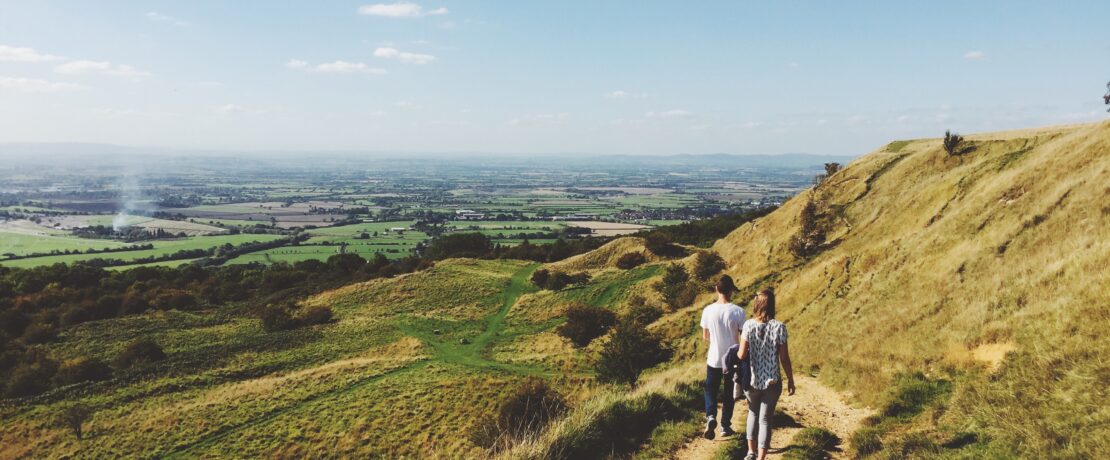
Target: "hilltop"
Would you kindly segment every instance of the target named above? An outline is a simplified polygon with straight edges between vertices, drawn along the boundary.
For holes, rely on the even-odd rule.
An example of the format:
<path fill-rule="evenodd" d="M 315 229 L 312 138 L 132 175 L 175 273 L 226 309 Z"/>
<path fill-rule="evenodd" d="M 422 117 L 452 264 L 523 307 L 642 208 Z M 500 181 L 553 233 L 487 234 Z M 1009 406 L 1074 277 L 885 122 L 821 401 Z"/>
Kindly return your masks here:
<path fill-rule="evenodd" d="M 1088 457 L 1110 450 L 1108 387 L 1110 383 L 1110 341 L 1103 332 L 1110 326 L 1110 206 L 1110 122 L 966 136 L 972 151 L 956 156 L 945 153 L 940 139 L 900 140 L 864 156 L 764 217 L 743 225 L 713 245 L 747 298 L 762 286 L 776 288 L 780 317 L 790 328 L 796 372 L 803 376 L 802 391 L 823 384 L 835 388 L 852 404 L 874 411 L 851 436 L 840 435 L 843 449 L 853 455 L 881 451 L 892 457 L 915 455 L 950 457 Z M 670 456 L 696 435 L 698 416 L 678 420 L 645 406 L 663 400 L 697 405 L 703 348 L 695 338 L 697 311 L 711 299 L 707 294 L 692 305 L 662 318 L 652 327 L 668 336 L 680 351 L 670 368 L 645 377 L 639 390 L 582 408 L 533 443 L 517 448 L 509 458 L 559 458 L 569 444 L 585 442 L 591 431 L 620 429 L 606 424 L 606 414 L 636 412 L 656 419 L 639 456 Z M 787 420 L 802 420 L 799 407 L 786 402 Z M 700 447 L 682 449 L 683 458 L 706 458 Z M 726 459 L 723 442 L 708 453 Z M 824 414 L 829 423 L 846 414 Z M 808 233 L 810 246 L 797 244 Z"/>

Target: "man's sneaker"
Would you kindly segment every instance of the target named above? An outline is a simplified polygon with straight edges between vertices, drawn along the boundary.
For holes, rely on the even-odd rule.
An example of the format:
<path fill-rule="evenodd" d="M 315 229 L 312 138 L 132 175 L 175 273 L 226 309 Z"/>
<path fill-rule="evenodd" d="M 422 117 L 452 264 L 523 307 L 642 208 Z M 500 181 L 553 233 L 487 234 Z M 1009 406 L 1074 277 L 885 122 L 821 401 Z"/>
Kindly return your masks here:
<path fill-rule="evenodd" d="M 712 440 L 715 438 L 715 430 L 717 426 L 717 422 L 715 418 L 709 417 L 706 423 L 704 434 L 705 439 Z"/>
<path fill-rule="evenodd" d="M 721 433 L 721 437 L 724 438 L 731 437 L 736 435 L 736 432 L 734 431 L 729 427 L 723 427 Z"/>

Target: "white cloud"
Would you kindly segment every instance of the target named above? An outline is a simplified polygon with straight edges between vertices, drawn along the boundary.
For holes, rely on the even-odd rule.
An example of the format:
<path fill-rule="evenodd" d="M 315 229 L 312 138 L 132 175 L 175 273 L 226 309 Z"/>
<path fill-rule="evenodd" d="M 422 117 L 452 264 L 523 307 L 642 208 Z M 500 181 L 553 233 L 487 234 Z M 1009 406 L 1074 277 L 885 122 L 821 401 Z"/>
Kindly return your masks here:
<path fill-rule="evenodd" d="M 81 90 L 83 86 L 70 83 L 49 81 L 45 80 L 31 78 L 9 77 L 0 77 L 0 88 L 12 89 L 17 91 L 37 93 L 54 93 L 66 91 Z"/>
<path fill-rule="evenodd" d="M 645 113 L 645 117 L 650 118 L 690 118 L 694 116 L 694 114 L 688 110 L 674 109 L 675 110 L 659 111 L 650 111 Z"/>
<path fill-rule="evenodd" d="M 420 64 L 420 65 L 429 63 L 435 60 L 435 57 L 431 55 L 406 52 L 403 52 L 391 47 L 380 47 L 375 49 L 374 54 L 375 57 L 390 59 L 395 59 L 403 63 Z"/>
<path fill-rule="evenodd" d="M 373 4 L 360 6 L 358 9 L 359 14 L 373 16 L 396 18 L 413 18 L 432 15 L 444 15 L 449 13 L 448 8 L 437 8 L 426 12 L 421 5 L 407 2 L 397 2 L 389 4 Z"/>
<path fill-rule="evenodd" d="M 62 59 L 61 57 L 38 52 L 32 48 L 24 47 L 17 47 L 0 45 L 0 61 L 23 62 L 39 62 L 54 61 Z"/>
<path fill-rule="evenodd" d="M 155 11 L 151 11 L 144 14 L 148 19 L 153 21 L 160 22 L 170 23 L 176 26 L 183 27 L 189 24 L 186 22 L 167 15 L 165 15 Z"/>
<path fill-rule="evenodd" d="M 985 52 L 979 51 L 968 51 L 962 56 L 966 60 L 978 60 L 982 59 L 987 56 Z"/>
<path fill-rule="evenodd" d="M 136 79 L 147 77 L 151 75 L 149 72 L 139 70 L 129 65 L 116 65 L 106 61 L 77 60 L 56 66 L 54 70 L 58 73 L 74 75 L 97 74 Z"/>
<path fill-rule="evenodd" d="M 616 90 L 605 94 L 605 97 L 613 99 L 640 98 L 646 98 L 648 94 L 644 93 L 640 93 L 630 92 L 622 90 Z"/>
<path fill-rule="evenodd" d="M 313 66 L 308 63 L 308 62 L 296 59 L 291 59 L 285 63 L 285 67 L 292 69 L 309 71 L 319 73 L 344 73 L 349 74 L 353 73 L 379 75 L 387 73 L 385 69 L 371 67 L 364 63 L 360 62 L 351 62 L 339 60 L 329 63 L 323 63 Z"/>
<path fill-rule="evenodd" d="M 223 115 L 259 115 L 265 113 L 265 110 L 250 108 L 243 106 L 229 103 L 216 108 L 216 112 L 217 112 Z"/>

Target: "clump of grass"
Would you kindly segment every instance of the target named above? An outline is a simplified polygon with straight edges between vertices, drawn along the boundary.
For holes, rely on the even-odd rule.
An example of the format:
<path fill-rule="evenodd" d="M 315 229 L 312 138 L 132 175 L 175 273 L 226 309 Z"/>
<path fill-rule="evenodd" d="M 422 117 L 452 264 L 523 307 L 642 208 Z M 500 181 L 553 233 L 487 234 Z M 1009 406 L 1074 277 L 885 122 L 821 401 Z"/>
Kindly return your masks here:
<path fill-rule="evenodd" d="M 730 439 L 724 447 L 718 450 L 713 458 L 715 460 L 737 460 L 745 458 L 748 452 L 748 450 L 745 436 L 738 435 Z"/>
<path fill-rule="evenodd" d="M 865 427 L 858 430 L 851 436 L 850 440 L 851 448 L 856 452 L 858 456 L 867 456 L 879 451 L 883 446 L 881 436 L 881 430 L 873 427 Z"/>
<path fill-rule="evenodd" d="M 794 444 L 805 446 L 813 446 L 820 450 L 826 451 L 834 449 L 842 441 L 833 433 L 824 429 L 816 427 L 809 427 L 800 431 L 793 439 Z"/>
<path fill-rule="evenodd" d="M 951 383 L 945 380 L 931 380 L 922 373 L 918 372 L 911 374 L 897 376 L 891 387 L 887 401 L 883 406 L 880 412 L 884 417 L 906 419 L 920 414 L 927 406 L 943 396 L 947 396 L 951 391 Z"/>
<path fill-rule="evenodd" d="M 690 421 L 669 421 L 661 424 L 654 429 L 651 434 L 646 446 L 636 453 L 634 458 L 643 460 L 665 458 L 677 451 L 699 432 L 699 425 Z"/>

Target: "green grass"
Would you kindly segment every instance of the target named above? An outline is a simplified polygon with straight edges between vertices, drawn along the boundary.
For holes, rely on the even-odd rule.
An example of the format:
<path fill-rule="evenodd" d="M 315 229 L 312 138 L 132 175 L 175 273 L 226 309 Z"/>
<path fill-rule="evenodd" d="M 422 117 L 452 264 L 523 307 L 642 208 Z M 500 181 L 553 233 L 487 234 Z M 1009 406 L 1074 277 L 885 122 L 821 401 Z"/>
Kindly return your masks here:
<path fill-rule="evenodd" d="M 113 248 L 126 246 L 126 244 L 109 240 L 82 239 L 74 236 L 58 235 L 31 235 L 23 233 L 0 231 L 0 254 L 11 253 L 17 255 L 26 255 L 38 253 L 48 253 L 55 250 L 62 251 Z"/>
<path fill-rule="evenodd" d="M 238 235 L 223 235 L 201 236 L 170 240 L 159 240 L 147 242 L 140 242 L 134 244 L 144 244 L 149 243 L 153 245 L 154 249 L 96 254 L 79 254 L 38 257 L 0 262 L 0 265 L 11 267 L 30 267 L 46 265 L 57 263 L 71 263 L 95 259 L 121 260 L 125 261 L 148 257 L 157 257 L 171 254 L 181 250 L 206 249 L 228 244 L 235 245 L 251 242 L 263 242 L 283 238 L 279 235 L 260 234 L 258 235 L 246 234 Z"/>

